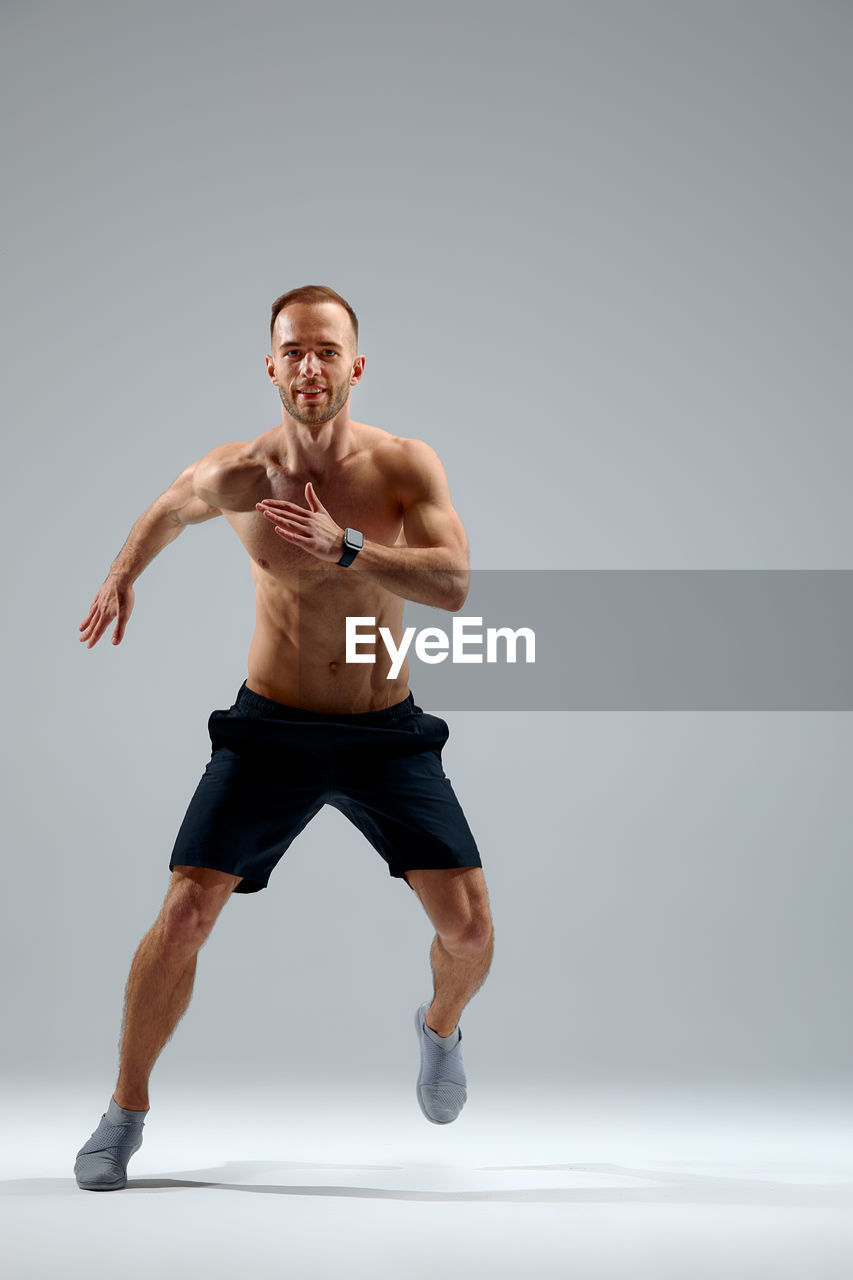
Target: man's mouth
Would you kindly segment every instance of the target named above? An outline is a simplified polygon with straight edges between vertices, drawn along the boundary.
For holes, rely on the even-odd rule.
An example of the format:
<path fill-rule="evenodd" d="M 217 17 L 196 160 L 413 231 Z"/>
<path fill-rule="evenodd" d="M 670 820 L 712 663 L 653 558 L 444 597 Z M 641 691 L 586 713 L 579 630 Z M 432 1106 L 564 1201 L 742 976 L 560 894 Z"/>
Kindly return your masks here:
<path fill-rule="evenodd" d="M 306 387 L 299 389 L 298 394 L 302 397 L 308 400 L 313 400 L 318 398 L 324 392 L 325 388 L 321 387 Z"/>

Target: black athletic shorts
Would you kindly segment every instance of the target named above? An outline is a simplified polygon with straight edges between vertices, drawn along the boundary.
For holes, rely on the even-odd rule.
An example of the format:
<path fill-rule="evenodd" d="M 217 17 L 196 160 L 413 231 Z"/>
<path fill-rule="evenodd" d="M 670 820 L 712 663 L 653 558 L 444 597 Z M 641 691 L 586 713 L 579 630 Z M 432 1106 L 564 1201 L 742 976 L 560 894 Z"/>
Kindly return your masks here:
<path fill-rule="evenodd" d="M 407 870 L 482 866 L 479 852 L 461 807 L 441 764 L 441 751 L 450 734 L 446 722 L 415 705 L 412 695 L 385 710 L 351 714 L 313 712 L 275 702 L 247 689 L 244 682 L 231 709 L 213 711 L 208 723 L 213 752 L 180 828 L 169 864 L 210 868 L 243 877 L 234 892 L 249 893 L 266 888 L 271 873 L 291 842 L 326 803 L 338 809 L 362 832 L 387 863 L 390 875 L 402 878 Z"/>

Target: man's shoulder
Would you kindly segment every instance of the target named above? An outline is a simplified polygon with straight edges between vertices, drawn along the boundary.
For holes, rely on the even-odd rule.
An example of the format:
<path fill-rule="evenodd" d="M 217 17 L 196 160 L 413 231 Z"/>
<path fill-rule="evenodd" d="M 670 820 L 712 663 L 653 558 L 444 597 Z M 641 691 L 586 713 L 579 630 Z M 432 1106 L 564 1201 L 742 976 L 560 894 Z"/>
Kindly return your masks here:
<path fill-rule="evenodd" d="M 259 479 L 266 473 L 266 462 L 259 444 L 263 437 L 253 441 L 234 441 L 215 447 L 202 457 L 194 467 L 194 486 L 197 493 L 215 505 L 228 506 L 228 499 L 257 484 Z"/>
<path fill-rule="evenodd" d="M 365 443 L 369 448 L 377 464 L 390 474 L 402 477 L 413 477 L 419 474 L 426 474 L 435 467 L 441 465 L 435 450 L 423 440 L 397 435 L 385 430 L 373 427 L 365 428 L 370 434 L 363 437 Z M 362 427 L 366 424 L 358 424 Z"/>
<path fill-rule="evenodd" d="M 404 506 L 443 495 L 447 488 L 447 480 L 442 463 L 433 447 L 421 439 L 393 436 L 384 444 L 377 460 L 388 480 L 392 484 Z"/>

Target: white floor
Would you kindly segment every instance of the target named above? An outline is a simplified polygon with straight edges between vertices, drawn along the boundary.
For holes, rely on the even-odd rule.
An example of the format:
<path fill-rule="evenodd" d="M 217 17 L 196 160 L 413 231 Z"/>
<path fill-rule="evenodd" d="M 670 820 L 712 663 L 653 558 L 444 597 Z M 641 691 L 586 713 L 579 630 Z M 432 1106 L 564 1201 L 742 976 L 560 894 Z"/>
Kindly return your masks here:
<path fill-rule="evenodd" d="M 853 1273 L 853 1109 L 827 1099 L 647 1096 L 478 1092 L 454 1126 L 430 1126 L 420 1115 L 412 1091 L 383 1097 L 344 1092 L 341 1087 L 274 1100 L 265 1085 L 230 1091 L 168 1089 L 157 1094 L 126 1191 L 104 1194 L 80 1192 L 72 1176 L 73 1157 L 98 1121 L 110 1094 L 6 1091 L 0 1164 L 0 1259 L 5 1280 L 162 1277 L 292 1277 L 303 1280 L 463 1277 L 552 1277 L 711 1280 L 848 1280 Z"/>

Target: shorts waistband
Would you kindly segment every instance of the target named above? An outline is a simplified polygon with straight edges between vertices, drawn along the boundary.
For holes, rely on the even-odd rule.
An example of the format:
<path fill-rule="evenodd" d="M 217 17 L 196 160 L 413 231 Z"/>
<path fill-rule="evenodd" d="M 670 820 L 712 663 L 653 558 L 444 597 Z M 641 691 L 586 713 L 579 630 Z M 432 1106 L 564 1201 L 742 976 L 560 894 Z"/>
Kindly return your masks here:
<path fill-rule="evenodd" d="M 415 703 L 411 691 L 405 699 L 386 708 L 361 713 L 319 712 L 287 705 L 265 697 L 247 688 L 245 680 L 239 691 L 234 705 L 237 710 L 267 717 L 286 720 L 325 723 L 350 723 L 362 725 L 383 725 L 421 710 Z"/>

